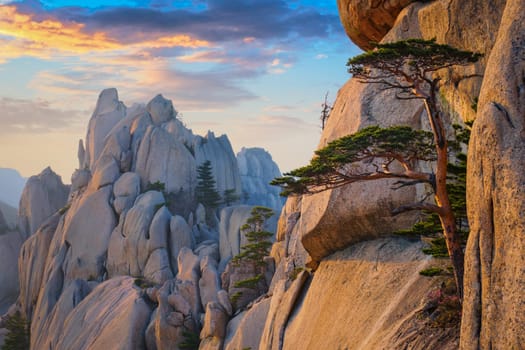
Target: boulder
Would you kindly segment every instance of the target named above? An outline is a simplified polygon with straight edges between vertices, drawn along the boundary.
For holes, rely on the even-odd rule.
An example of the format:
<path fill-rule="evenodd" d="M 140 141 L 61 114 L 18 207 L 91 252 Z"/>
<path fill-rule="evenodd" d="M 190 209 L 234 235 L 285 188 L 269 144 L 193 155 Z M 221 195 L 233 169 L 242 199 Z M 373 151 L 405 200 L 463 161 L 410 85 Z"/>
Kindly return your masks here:
<path fill-rule="evenodd" d="M 135 173 L 131 172 L 127 172 L 122 174 L 114 184 L 113 189 L 114 200 L 113 205 L 117 214 L 119 215 L 132 207 L 134 202 L 136 198 L 140 193 L 140 177 Z"/>
<path fill-rule="evenodd" d="M 523 211 L 525 200 L 523 185 L 525 181 L 525 143 L 524 139 L 525 91 L 524 75 L 525 69 L 525 32 L 522 27 L 525 20 L 525 2 L 521 0 L 508 0 L 506 4 L 495 45 L 488 60 L 478 105 L 478 113 L 473 129 L 468 152 L 467 199 L 470 232 L 465 255 L 465 268 L 463 314 L 461 329 L 461 349 L 509 349 L 522 347 L 525 342 L 525 336 L 522 330 L 525 325 L 525 316 L 523 312 L 525 277 L 525 247 L 523 237 L 525 222 Z"/>
<path fill-rule="evenodd" d="M 123 103 L 118 100 L 118 91 L 114 88 L 110 88 L 102 91 L 99 96 L 97 102 L 96 107 L 89 122 L 86 138 L 86 148 L 84 157 L 84 163 L 81 169 L 86 167 L 92 170 L 105 146 L 105 141 L 106 137 L 118 122 L 126 116 L 126 108 Z"/>
<path fill-rule="evenodd" d="M 163 183 L 165 187 L 165 191 L 181 196 L 184 194 L 192 194 L 191 198 L 193 198 L 194 189 L 196 181 L 196 162 L 192 155 L 182 142 L 178 141 L 170 134 L 162 128 L 154 126 L 148 126 L 138 148 L 134 165 L 134 171 L 140 176 L 142 188 L 146 188 L 147 184 L 158 182 Z"/>
<path fill-rule="evenodd" d="M 248 285 L 242 285 L 242 282 L 248 281 L 260 275 L 265 276 L 270 268 L 266 264 L 263 266 L 257 266 L 253 263 L 246 263 L 234 264 L 230 261 L 221 275 L 222 288 L 227 292 L 233 306 L 236 310 L 240 310 L 244 308 L 253 301 L 268 291 L 270 279 L 262 278 Z"/>
<path fill-rule="evenodd" d="M 207 240 L 202 242 L 195 248 L 194 253 L 198 255 L 199 259 L 201 260 L 209 258 L 211 263 L 216 267 L 219 261 L 220 256 L 219 247 L 219 243 L 215 240 Z"/>
<path fill-rule="evenodd" d="M 119 178 L 120 174 L 120 170 L 119 165 L 113 156 L 109 155 L 101 155 L 98 159 L 94 167 L 92 174 L 93 174 L 88 186 L 88 190 L 97 190 L 105 186 L 111 185 Z"/>
<path fill-rule="evenodd" d="M 415 222 L 417 213 L 405 213 L 394 217 L 389 214 L 396 207 L 420 201 L 426 190 L 422 185 L 405 187 L 393 192 L 391 188 L 396 180 L 384 179 L 382 180 L 358 182 L 347 186 L 311 195 L 302 195 L 300 219 L 297 223 L 303 245 L 314 260 L 318 261 L 330 254 L 349 245 L 360 241 L 391 234 L 395 230 L 409 227 Z M 397 100 L 394 90 L 379 90 L 375 84 L 363 84 L 352 78 L 340 89 L 333 109 L 321 136 L 319 149 L 333 140 L 356 132 L 360 129 L 373 125 L 385 127 L 396 125 L 407 125 L 417 129 L 423 128 L 426 124 L 426 118 L 421 101 L 415 100 Z M 382 118 L 388 114 L 389 118 Z"/>
<path fill-rule="evenodd" d="M 83 141 L 84 140 L 80 139 L 78 145 L 77 153 L 78 163 L 79 161 L 78 169 L 82 169 L 84 168 L 85 160 L 85 153 L 86 153 Z"/>
<path fill-rule="evenodd" d="M 281 176 L 281 172 L 269 153 L 261 148 L 243 148 L 237 155 L 237 161 L 241 178 L 242 188 L 242 200 L 243 204 L 263 206 L 271 208 L 278 212 L 281 210 L 284 201 L 280 194 L 281 189 L 277 186 L 272 186 L 269 184 L 273 179 Z"/>
<path fill-rule="evenodd" d="M 175 274 L 177 274 L 178 270 L 177 258 L 182 248 L 185 247 L 192 249 L 194 245 L 194 238 L 193 238 L 190 226 L 187 224 L 183 217 L 176 215 L 171 218 L 170 225 L 169 241 L 170 261 Z"/>
<path fill-rule="evenodd" d="M 188 300 L 180 288 L 182 285 L 174 280 L 169 280 L 159 289 L 158 306 L 148 328 L 150 334 L 155 334 L 154 340 L 148 340 L 148 349 L 151 350 L 154 344 L 154 348 L 160 350 L 177 349 L 180 343 L 184 342 L 187 338 L 187 333 L 197 333 L 196 315 L 191 305 L 192 301 Z"/>
<path fill-rule="evenodd" d="M 52 171 L 51 168 L 48 167 L 39 174 L 29 178 L 23 191 L 20 201 L 18 219 L 18 227 L 25 239 L 33 234 L 44 221 L 58 210 L 66 205 L 69 192 L 69 188 L 62 183 L 61 177 Z"/>
<path fill-rule="evenodd" d="M 170 229 L 171 214 L 167 208 L 163 206 L 155 213 L 149 229 L 149 237 L 147 249 L 151 252 L 147 260 L 144 270 L 144 277 L 148 280 L 158 284 L 162 284 L 167 280 L 172 278 L 173 274 L 170 263 L 168 244 L 168 237 Z"/>
<path fill-rule="evenodd" d="M 3 213 L 0 207 L 0 235 L 6 233 L 8 229 L 8 225 Z"/>
<path fill-rule="evenodd" d="M 226 332 L 226 328 L 229 318 L 226 312 L 218 302 L 211 302 L 207 304 L 205 314 L 203 327 L 200 334 L 201 342 L 199 348 L 201 350 L 221 350 L 223 347 L 223 343 Z"/>
<path fill-rule="evenodd" d="M 51 241 L 45 265 L 37 301 L 33 311 L 33 316 L 31 320 L 31 334 L 44 334 L 43 330 L 50 314 L 52 312 L 64 289 L 64 273 L 62 267 L 68 251 L 67 244 L 61 244 L 63 232 L 64 220 L 61 219 Z M 31 341 L 36 341 L 36 337 L 33 337 Z M 21 294 L 25 294 L 25 291 L 21 291 Z"/>
<path fill-rule="evenodd" d="M 197 283 L 200 277 L 200 261 L 197 255 L 195 255 L 188 247 L 183 247 L 180 251 L 177 260 L 178 266 L 178 270 L 177 279 L 183 281 L 191 281 Z"/>
<path fill-rule="evenodd" d="M 213 261 L 209 256 L 205 256 L 200 262 L 201 277 L 199 280 L 199 286 L 201 303 L 205 308 L 208 303 L 213 302 L 218 302 L 218 293 L 221 288 L 220 276 L 217 270 L 217 262 Z"/>
<path fill-rule="evenodd" d="M 179 292 L 190 305 L 192 309 L 192 313 L 195 317 L 202 312 L 202 305 L 200 299 L 199 283 L 200 275 L 200 262 L 199 257 L 192 252 L 189 248 L 184 247 L 180 250 L 177 262 L 178 262 L 177 287 Z"/>
<path fill-rule="evenodd" d="M 160 94 L 158 94 L 147 104 L 146 108 L 150 115 L 152 120 L 155 125 L 159 125 L 168 121 L 176 117 L 177 113 L 173 107 L 172 102 L 166 99 Z"/>
<path fill-rule="evenodd" d="M 152 251 L 148 259 L 144 268 L 143 275 L 147 280 L 157 284 L 162 284 L 167 280 L 173 278 L 173 272 L 172 272 L 166 248 L 159 248 Z"/>
<path fill-rule="evenodd" d="M 380 42 L 383 38 L 393 26 L 398 15 L 405 6 L 416 0 L 338 0 L 337 3 L 339 11 L 339 16 L 347 34 L 352 41 L 363 50 L 368 50 L 373 49 L 372 42 Z"/>
<path fill-rule="evenodd" d="M 159 224 L 160 228 L 159 237 L 155 236 L 152 246 L 150 242 L 150 227 L 158 210 L 165 204 L 164 196 L 159 191 L 149 191 L 138 196 L 132 208 L 120 216 L 119 224 L 111 234 L 107 255 L 107 268 L 109 276 L 123 275 L 144 276 L 144 270 L 149 257 L 155 248 L 162 245 L 159 241 L 165 243 L 164 248 L 167 247 L 166 227 L 168 218 L 166 214 L 160 214 L 163 218 L 158 220 L 163 221 Z"/>

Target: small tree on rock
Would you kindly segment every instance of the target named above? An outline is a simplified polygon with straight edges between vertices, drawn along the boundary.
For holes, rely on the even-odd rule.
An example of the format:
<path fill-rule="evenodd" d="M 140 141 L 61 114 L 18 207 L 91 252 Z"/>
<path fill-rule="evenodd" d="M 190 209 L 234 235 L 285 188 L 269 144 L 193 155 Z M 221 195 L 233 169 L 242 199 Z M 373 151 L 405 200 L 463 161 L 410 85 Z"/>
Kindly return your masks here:
<path fill-rule="evenodd" d="M 349 72 L 361 82 L 380 84 L 381 89 L 395 89 L 398 99 L 421 99 L 425 108 L 433 132 L 413 130 L 409 127 L 398 126 L 384 129 L 377 127 L 366 128 L 356 133 L 331 142 L 325 148 L 318 150 L 310 165 L 292 171 L 285 176 L 274 180 L 272 184 L 282 186 L 285 194 L 314 193 L 360 181 L 393 178 L 399 179 L 396 188 L 422 183 L 430 184 L 434 194 L 435 204 L 426 202 L 412 203 L 396 209 L 392 214 L 397 214 L 411 210 L 426 210 L 437 214 L 442 226 L 447 248 L 454 270 L 454 275 L 460 298 L 463 294 L 464 255 L 454 216 L 447 189 L 447 171 L 449 146 L 446 134 L 446 119 L 439 107 L 438 99 L 440 78 L 435 76 L 436 71 L 453 66 L 471 64 L 480 59 L 480 54 L 459 50 L 446 45 L 437 44 L 434 40 L 409 39 L 409 40 L 377 45 L 375 49 L 348 60 Z M 416 167 L 416 161 L 435 161 L 435 172 L 420 171 Z"/>
<path fill-rule="evenodd" d="M 266 291 L 268 286 L 265 280 L 265 274 L 268 268 L 264 258 L 269 255 L 272 244 L 271 239 L 274 234 L 265 229 L 266 221 L 275 214 L 272 209 L 260 206 L 257 206 L 252 209 L 251 214 L 244 225 L 240 228 L 246 238 L 247 243 L 240 248 L 240 253 L 232 258 L 226 273 L 228 279 L 226 288 L 230 294 L 233 303 L 237 308 L 245 305 Z"/>
<path fill-rule="evenodd" d="M 221 197 L 219 193 L 216 188 L 216 182 L 213 175 L 212 170 L 211 162 L 208 159 L 197 168 L 197 185 L 195 190 L 197 202 L 202 204 L 206 209 L 206 214 L 208 221 L 210 220 L 215 211 L 219 206 L 221 202 Z"/>

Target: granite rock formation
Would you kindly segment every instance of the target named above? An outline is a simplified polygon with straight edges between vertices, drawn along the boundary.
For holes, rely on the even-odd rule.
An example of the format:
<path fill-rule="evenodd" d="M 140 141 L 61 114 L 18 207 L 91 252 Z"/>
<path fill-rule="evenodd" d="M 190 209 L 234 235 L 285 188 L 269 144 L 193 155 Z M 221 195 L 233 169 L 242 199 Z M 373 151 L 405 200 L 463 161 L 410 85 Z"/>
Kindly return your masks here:
<path fill-rule="evenodd" d="M 39 174 L 29 178 L 24 188 L 20 201 L 18 219 L 18 228 L 24 236 L 26 238 L 33 234 L 45 220 L 57 211 L 66 205 L 68 199 L 69 187 L 63 184 L 61 178 L 48 167 Z"/>
<path fill-rule="evenodd" d="M 525 32 L 523 24 L 525 20 L 525 2 L 520 0 L 508 0 L 494 46 L 488 60 L 478 105 L 478 112 L 471 139 L 468 162 L 467 197 L 469 220 L 471 227 L 466 253 L 465 294 L 461 339 L 461 349 L 509 349 L 522 347 L 525 342 L 525 336 L 522 330 L 525 324 L 523 289 L 525 285 L 525 247 L 523 243 L 525 195 L 523 191 L 525 162 L 524 120 L 525 112 Z"/>
<path fill-rule="evenodd" d="M 181 123 L 171 102 L 158 95 L 145 106 L 138 105 L 128 109 L 119 99 L 116 89 L 107 89 L 101 93 L 87 130 L 86 147 L 80 141 L 78 155 L 80 168 L 73 173 L 71 187 L 64 186 L 59 177 L 48 168 L 39 175 L 29 179 L 23 193 L 18 220 L 24 236 L 15 231 L 0 236 L 0 249 L 2 253 L 2 280 L 0 286 L 0 310 L 3 314 L 15 300 L 19 290 L 17 281 L 20 274 L 20 290 L 17 301 L 9 310 L 9 314 L 18 310 L 31 324 L 31 349 L 112 348 L 133 349 L 172 349 L 187 340 L 189 333 L 200 336 L 202 346 L 208 349 L 218 349 L 224 342 L 227 323 L 233 311 L 227 292 L 223 290 L 219 269 L 220 259 L 225 265 L 239 250 L 244 239 L 239 229 L 246 217 L 210 226 L 205 221 L 205 208 L 195 200 L 196 169 L 203 161 L 210 160 L 219 193 L 229 189 L 240 196 L 242 186 L 238 163 L 227 136 L 216 137 L 211 131 L 204 137 L 195 135 Z M 269 176 L 260 169 L 250 169 L 249 165 L 242 168 L 252 175 L 250 180 L 260 184 Z M 222 236 L 233 239 L 228 254 L 220 254 L 221 227 L 225 227 Z M 223 208 L 235 212 L 253 207 L 245 205 Z M 2 214 L 0 224 L 5 232 L 9 227 Z M 257 194 L 264 205 L 274 200 Z M 268 166 L 275 167 L 270 156 Z M 274 202 L 277 213 L 280 209 L 279 204 Z"/>

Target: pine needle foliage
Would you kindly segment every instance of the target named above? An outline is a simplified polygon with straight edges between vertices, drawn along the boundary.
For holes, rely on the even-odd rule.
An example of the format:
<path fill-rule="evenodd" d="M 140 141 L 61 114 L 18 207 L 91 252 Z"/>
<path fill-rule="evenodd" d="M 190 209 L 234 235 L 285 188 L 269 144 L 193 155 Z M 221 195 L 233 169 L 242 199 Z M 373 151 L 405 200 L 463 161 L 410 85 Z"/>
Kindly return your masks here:
<path fill-rule="evenodd" d="M 198 350 L 200 345 L 200 336 L 198 332 L 195 332 L 185 328 L 182 332 L 183 341 L 177 345 L 179 349 L 190 350 Z"/>
<path fill-rule="evenodd" d="M 399 92 L 399 97 L 412 98 L 423 98 L 414 96 L 414 89 L 429 90 L 433 88 L 434 80 L 428 76 L 435 71 L 454 66 L 471 64 L 476 62 L 484 55 L 477 53 L 462 50 L 443 44 L 438 44 L 435 39 L 428 40 L 418 39 L 408 39 L 401 41 L 374 45 L 374 49 L 348 60 L 348 72 L 361 81 L 368 83 L 378 83 L 385 84 L 384 88 L 396 88 Z"/>
<path fill-rule="evenodd" d="M 6 318 L 6 328 L 8 332 L 6 336 L 5 341 L 2 347 L 2 350 L 29 350 L 30 346 L 30 326 L 29 324 L 18 311 L 16 313 Z"/>
<path fill-rule="evenodd" d="M 246 223 L 241 228 L 248 242 L 247 244 L 242 246 L 239 254 L 232 258 L 232 263 L 237 266 L 248 263 L 260 267 L 264 267 L 265 265 L 263 258 L 269 255 L 270 249 L 272 244 L 270 240 L 274 233 L 265 230 L 264 228 L 266 221 L 275 214 L 272 209 L 260 206 L 257 206 L 252 209 L 251 214 Z"/>
<path fill-rule="evenodd" d="M 283 177 L 274 179 L 270 184 L 281 186 L 282 190 L 281 195 L 286 196 L 294 194 L 317 193 L 328 189 L 340 187 L 358 181 L 386 178 L 408 178 L 408 174 L 391 171 L 389 167 L 397 160 L 411 166 L 416 161 L 435 161 L 435 155 L 432 132 L 420 130 L 415 130 L 407 126 L 395 126 L 387 128 L 381 128 L 377 126 L 372 126 L 363 129 L 354 134 L 346 136 L 331 142 L 325 147 L 316 151 L 315 156 L 308 165 L 286 173 Z M 380 165 L 372 166 L 367 170 L 363 168 L 362 163 L 380 163 Z"/>
<path fill-rule="evenodd" d="M 211 162 L 208 159 L 197 168 L 197 179 L 196 194 L 196 198 L 199 203 L 203 204 L 205 208 L 210 209 L 216 209 L 220 205 L 221 201 L 221 197 L 219 193 L 216 188 L 216 182 L 213 175 Z"/>

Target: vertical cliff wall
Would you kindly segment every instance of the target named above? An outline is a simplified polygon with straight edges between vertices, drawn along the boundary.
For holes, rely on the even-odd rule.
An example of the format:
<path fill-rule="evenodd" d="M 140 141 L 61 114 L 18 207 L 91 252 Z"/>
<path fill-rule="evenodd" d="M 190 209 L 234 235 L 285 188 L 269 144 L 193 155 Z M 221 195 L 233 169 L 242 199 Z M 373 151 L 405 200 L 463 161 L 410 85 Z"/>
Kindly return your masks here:
<path fill-rule="evenodd" d="M 461 349 L 515 349 L 523 347 L 525 340 L 523 329 L 525 325 L 525 296 L 523 292 L 525 285 L 525 247 L 523 236 L 525 229 L 525 38 L 525 2 L 521 0 L 508 0 L 494 47 L 489 57 L 479 100 L 477 117 L 473 129 L 469 152 L 467 188 L 468 211 L 471 230 L 466 253 L 465 295 L 461 339 Z"/>

